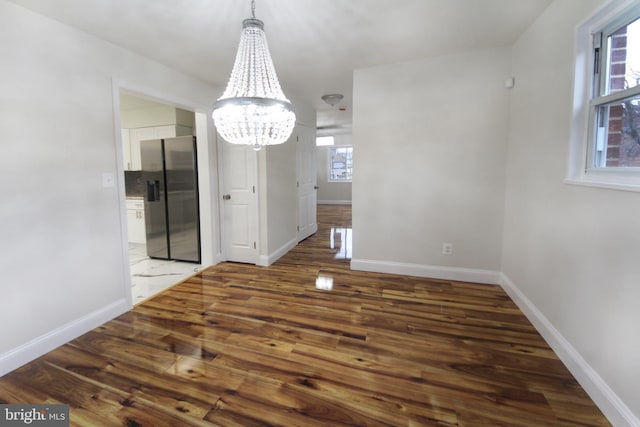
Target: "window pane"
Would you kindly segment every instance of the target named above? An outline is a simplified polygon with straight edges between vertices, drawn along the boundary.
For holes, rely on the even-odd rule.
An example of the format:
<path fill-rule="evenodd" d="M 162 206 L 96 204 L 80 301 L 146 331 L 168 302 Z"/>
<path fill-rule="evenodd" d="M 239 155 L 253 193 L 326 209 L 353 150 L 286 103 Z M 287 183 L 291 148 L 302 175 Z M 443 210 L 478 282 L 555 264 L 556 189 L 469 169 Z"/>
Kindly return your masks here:
<path fill-rule="evenodd" d="M 594 167 L 640 167 L 640 97 L 636 97 L 598 107 L 597 112 L 597 127 L 594 160 Z"/>
<path fill-rule="evenodd" d="M 608 37 L 608 88 L 609 92 L 613 92 L 638 86 L 640 79 L 640 18 L 636 20 L 618 30 Z"/>
<path fill-rule="evenodd" d="M 330 151 L 329 178 L 330 181 L 352 181 L 352 147 L 331 147 Z"/>

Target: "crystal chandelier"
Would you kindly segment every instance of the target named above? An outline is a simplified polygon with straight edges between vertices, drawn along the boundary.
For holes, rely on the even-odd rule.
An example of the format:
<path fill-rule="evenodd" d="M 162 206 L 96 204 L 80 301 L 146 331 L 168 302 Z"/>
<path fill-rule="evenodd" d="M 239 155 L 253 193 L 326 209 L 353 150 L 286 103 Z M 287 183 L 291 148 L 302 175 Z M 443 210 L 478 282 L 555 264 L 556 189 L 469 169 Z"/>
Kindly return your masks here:
<path fill-rule="evenodd" d="M 255 0 L 252 0 L 252 18 L 243 20 L 243 28 L 237 53 L 230 79 L 223 94 L 214 104 L 212 116 L 219 134 L 229 143 L 251 145 L 257 151 L 263 146 L 283 143 L 289 138 L 295 124 L 295 116 L 292 105 L 281 89 L 268 48 L 263 22 L 255 18 Z"/>

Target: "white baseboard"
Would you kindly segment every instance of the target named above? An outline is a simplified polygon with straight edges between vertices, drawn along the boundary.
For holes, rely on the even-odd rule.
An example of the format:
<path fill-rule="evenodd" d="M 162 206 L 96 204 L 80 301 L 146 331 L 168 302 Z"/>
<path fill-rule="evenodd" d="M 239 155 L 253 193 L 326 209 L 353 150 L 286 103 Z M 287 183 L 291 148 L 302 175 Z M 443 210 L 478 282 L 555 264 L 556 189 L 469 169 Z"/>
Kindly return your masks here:
<path fill-rule="evenodd" d="M 587 393 L 614 426 L 640 427 L 640 421 L 609 386 L 542 313 L 518 288 L 505 274 L 501 272 L 500 283 L 506 292 L 530 321 L 566 366 Z"/>
<path fill-rule="evenodd" d="M 299 230 L 297 237 L 297 241 L 298 243 L 304 240 L 317 232 L 318 228 L 318 226 L 317 222 L 305 229 L 303 235 Z"/>
<path fill-rule="evenodd" d="M 47 353 L 116 317 L 128 311 L 130 307 L 127 303 L 125 297 L 113 303 L 55 329 L 20 346 L 5 353 L 0 356 L 0 377 Z"/>
<path fill-rule="evenodd" d="M 283 245 L 275 251 L 268 255 L 260 255 L 258 258 L 257 265 L 262 266 L 268 266 L 272 264 L 288 252 L 297 245 L 298 241 L 296 237 Z"/>
<path fill-rule="evenodd" d="M 319 200 L 318 199 L 317 204 L 324 205 L 351 205 L 353 201 L 349 200 Z"/>
<path fill-rule="evenodd" d="M 226 261 L 226 260 L 221 252 L 218 252 L 214 258 L 214 264 L 212 265 L 216 265 L 218 264 Z"/>
<path fill-rule="evenodd" d="M 500 279 L 500 272 L 488 270 L 426 265 L 394 262 L 362 259 L 352 259 L 351 264 L 351 269 L 356 270 L 423 277 L 487 284 L 498 284 Z"/>

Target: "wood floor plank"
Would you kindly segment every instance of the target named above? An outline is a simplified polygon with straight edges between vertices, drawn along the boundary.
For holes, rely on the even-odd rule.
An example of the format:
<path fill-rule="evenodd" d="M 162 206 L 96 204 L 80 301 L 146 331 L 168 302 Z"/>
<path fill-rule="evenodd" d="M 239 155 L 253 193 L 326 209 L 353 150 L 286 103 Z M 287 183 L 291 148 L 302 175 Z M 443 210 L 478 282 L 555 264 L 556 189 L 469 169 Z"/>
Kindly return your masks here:
<path fill-rule="evenodd" d="M 267 419 L 273 419 L 273 407 L 275 406 L 277 412 L 292 413 L 299 415 L 303 425 L 341 425 L 346 426 L 361 425 L 382 426 L 386 424 L 366 415 L 351 411 L 345 410 L 344 405 L 331 399 L 324 395 L 310 392 L 309 382 L 302 378 L 292 382 L 282 383 L 260 377 L 253 377 L 244 382 L 239 389 L 237 397 L 241 395 L 255 402 L 259 402 L 266 407 L 271 408 Z"/>
<path fill-rule="evenodd" d="M 611 425 L 523 314 L 499 286 L 357 271 L 351 270 L 339 237 L 351 224 L 351 206 L 318 206 L 318 231 L 269 267 L 226 262 L 206 269 L 71 342 L 0 378 L 0 403 L 69 403 L 72 426 L 79 426 L 366 426 L 512 426 L 597 427 Z"/>
<path fill-rule="evenodd" d="M 417 404 L 386 395 L 352 387 L 348 384 L 341 384 L 321 379 L 315 379 L 311 380 L 303 378 L 295 383 L 289 383 L 288 386 L 296 389 L 304 387 L 307 392 L 332 400 L 353 412 L 382 422 L 388 425 L 409 425 L 413 422 L 422 425 L 431 425 L 450 426 L 457 425 L 457 416 L 454 410 L 448 410 L 442 407 L 425 404 Z"/>
<path fill-rule="evenodd" d="M 48 358 L 50 364 L 102 389 L 106 389 L 120 396 L 120 400 L 115 405 L 117 410 L 121 405 L 134 398 L 145 403 L 161 407 L 163 411 L 182 414 L 186 413 L 196 416 L 203 417 L 209 410 L 211 401 L 217 399 L 226 389 L 226 384 L 237 385 L 245 378 L 240 376 L 234 378 L 229 375 L 221 385 L 218 377 L 210 375 L 205 383 L 176 375 L 173 368 L 166 373 L 149 372 L 116 360 L 106 358 L 77 349 L 70 346 L 65 346 L 50 354 Z"/>

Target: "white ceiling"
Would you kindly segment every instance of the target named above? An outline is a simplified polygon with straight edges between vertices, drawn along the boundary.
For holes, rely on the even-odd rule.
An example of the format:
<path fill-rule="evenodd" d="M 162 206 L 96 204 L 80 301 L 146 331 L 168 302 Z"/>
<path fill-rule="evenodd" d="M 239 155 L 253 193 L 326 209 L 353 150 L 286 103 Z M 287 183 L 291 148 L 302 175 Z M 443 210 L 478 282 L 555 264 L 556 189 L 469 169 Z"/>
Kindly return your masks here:
<path fill-rule="evenodd" d="M 256 0 L 256 17 L 263 20 L 273 60 L 285 94 L 290 91 L 310 101 L 318 110 L 318 127 L 349 126 L 351 122 L 352 90 L 352 76 L 355 69 L 471 50 L 511 44 L 553 0 Z M 224 87 L 233 65 L 243 19 L 250 17 L 250 0 L 9 0 L 15 3 L 175 68 L 205 81 Z M 341 93 L 346 96 L 339 106 L 347 107 L 345 113 L 324 104 L 319 97 L 328 93 Z"/>

